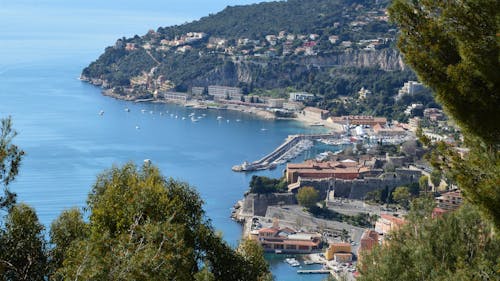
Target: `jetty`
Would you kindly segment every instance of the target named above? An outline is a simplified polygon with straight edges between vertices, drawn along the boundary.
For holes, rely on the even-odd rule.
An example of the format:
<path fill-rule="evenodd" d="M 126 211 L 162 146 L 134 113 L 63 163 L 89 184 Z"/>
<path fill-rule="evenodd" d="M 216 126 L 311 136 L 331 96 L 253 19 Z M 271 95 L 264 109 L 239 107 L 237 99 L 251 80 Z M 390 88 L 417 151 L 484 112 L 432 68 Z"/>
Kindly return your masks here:
<path fill-rule="evenodd" d="M 298 270 L 297 273 L 300 274 L 329 274 L 332 272 L 329 270 L 323 269 L 320 269 L 316 270 Z"/>
<path fill-rule="evenodd" d="M 312 147 L 313 141 L 321 139 L 338 138 L 338 134 L 329 133 L 327 134 L 309 134 L 289 135 L 285 141 L 273 151 L 262 158 L 252 162 L 245 162 L 242 164 L 233 166 L 231 170 L 238 172 L 252 171 L 269 169 L 273 169 L 278 165 L 288 161 L 294 158 L 303 151 Z"/>

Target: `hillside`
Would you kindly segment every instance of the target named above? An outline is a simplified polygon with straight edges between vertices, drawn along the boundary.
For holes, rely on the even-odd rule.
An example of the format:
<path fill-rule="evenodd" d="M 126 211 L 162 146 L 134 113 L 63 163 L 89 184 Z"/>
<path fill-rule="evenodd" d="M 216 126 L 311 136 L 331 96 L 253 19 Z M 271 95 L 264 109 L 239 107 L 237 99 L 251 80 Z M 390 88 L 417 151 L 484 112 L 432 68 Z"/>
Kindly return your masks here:
<path fill-rule="evenodd" d="M 391 98 L 405 81 L 416 78 L 414 74 L 406 69 L 399 52 L 394 49 L 394 42 L 397 31 L 388 21 L 386 13 L 387 0 L 312 0 L 306 1 L 291 0 L 278 2 L 268 2 L 244 6 L 229 6 L 220 12 L 186 24 L 150 30 L 146 35 L 118 39 L 114 46 L 108 47 L 100 57 L 83 70 L 82 79 L 111 90 L 116 94 L 134 98 L 150 97 L 155 93 L 173 90 L 185 92 L 196 86 L 219 85 L 241 87 L 244 94 L 269 94 L 285 96 L 288 90 L 311 92 L 319 97 L 316 105 L 329 109 L 336 107 L 355 113 L 370 113 L 391 116 L 406 104 L 397 106 Z M 362 86 L 375 93 L 364 107 L 346 104 L 340 105 L 336 102 L 339 97 L 355 96 Z M 385 99 L 385 106 L 378 109 L 369 108 L 368 103 L 375 104 Z M 432 98 L 425 97 L 425 102 L 431 102 Z"/>

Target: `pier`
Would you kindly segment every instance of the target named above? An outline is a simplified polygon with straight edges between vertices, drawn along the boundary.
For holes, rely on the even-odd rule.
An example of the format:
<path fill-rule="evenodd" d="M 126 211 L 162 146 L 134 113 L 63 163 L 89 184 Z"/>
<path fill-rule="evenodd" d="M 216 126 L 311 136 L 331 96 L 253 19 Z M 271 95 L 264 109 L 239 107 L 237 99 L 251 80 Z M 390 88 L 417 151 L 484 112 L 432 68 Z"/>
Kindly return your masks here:
<path fill-rule="evenodd" d="M 300 274 L 329 274 L 331 273 L 330 270 L 322 269 L 318 269 L 320 270 L 298 270 L 297 273 Z"/>
<path fill-rule="evenodd" d="M 284 158 L 294 150 L 300 150 L 301 143 L 307 146 L 307 143 L 303 143 L 308 141 L 311 142 L 320 139 L 336 138 L 339 134 L 312 134 L 308 135 L 302 134 L 300 135 L 289 135 L 287 139 L 283 143 L 270 153 L 258 160 L 251 162 L 252 163 L 244 162 L 243 164 L 234 166 L 232 168 L 233 171 L 250 171 L 270 169 L 275 168 L 279 164 L 283 163 L 292 158 L 296 157 L 298 155 L 291 155 L 288 159 Z"/>

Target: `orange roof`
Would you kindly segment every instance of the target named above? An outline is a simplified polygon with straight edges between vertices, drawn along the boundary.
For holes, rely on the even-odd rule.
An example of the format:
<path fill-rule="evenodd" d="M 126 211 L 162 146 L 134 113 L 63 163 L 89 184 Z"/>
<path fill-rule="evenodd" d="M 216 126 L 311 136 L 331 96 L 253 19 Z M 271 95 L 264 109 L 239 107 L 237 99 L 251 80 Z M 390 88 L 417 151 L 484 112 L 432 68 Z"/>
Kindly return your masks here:
<path fill-rule="evenodd" d="M 278 232 L 278 230 L 274 228 L 263 228 L 259 230 L 259 234 L 262 233 L 274 233 L 274 234 Z"/>
<path fill-rule="evenodd" d="M 392 223 L 397 224 L 395 225 L 401 226 L 405 224 L 405 220 L 402 218 L 397 217 L 387 214 L 381 214 L 381 218 L 390 221 Z"/>

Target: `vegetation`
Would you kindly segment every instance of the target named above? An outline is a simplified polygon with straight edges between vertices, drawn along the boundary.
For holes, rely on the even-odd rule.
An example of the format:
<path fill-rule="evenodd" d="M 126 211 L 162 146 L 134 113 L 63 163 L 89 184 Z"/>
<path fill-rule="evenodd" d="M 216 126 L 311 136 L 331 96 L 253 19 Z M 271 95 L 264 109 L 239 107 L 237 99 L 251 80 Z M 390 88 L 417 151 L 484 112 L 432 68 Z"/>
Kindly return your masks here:
<path fill-rule="evenodd" d="M 319 192 L 313 187 L 305 186 L 307 187 L 304 187 L 300 188 L 296 196 L 298 203 L 302 206 L 306 208 L 311 208 L 315 206 L 318 202 L 319 200 Z"/>
<path fill-rule="evenodd" d="M 499 14 L 500 2 L 493 0 L 475 0 L 444 2 L 440 1 L 418 1 L 396 0 L 390 8 L 389 13 L 401 30 L 398 46 L 405 56 L 405 60 L 417 73 L 420 79 L 434 90 L 436 97 L 450 117 L 457 122 L 465 136 L 465 145 L 471 150 L 464 158 L 444 143 L 438 144 L 431 148 L 433 152 L 429 158 L 432 164 L 439 170 L 444 172 L 447 178 L 458 184 L 464 195 L 470 202 L 478 206 L 482 213 L 500 229 L 500 158 L 500 113 L 500 99 L 498 93 L 500 78 L 497 74 L 500 70 L 500 42 L 497 37 L 500 30 Z"/>
<path fill-rule="evenodd" d="M 0 275 L 2 280 L 165 280 L 272 280 L 268 266 L 258 245 L 251 241 L 244 241 L 236 251 L 230 247 L 214 231 L 202 208 L 203 203 L 195 190 L 186 183 L 164 178 L 156 167 L 146 164 L 139 169 L 130 163 L 120 167 L 114 167 L 99 176 L 89 195 L 86 209 L 89 213 L 89 222 L 85 221 L 81 212 L 77 208 L 64 211 L 52 224 L 50 232 L 50 247 L 46 241 L 44 228 L 40 223 L 34 210 L 27 205 L 16 204 L 13 192 L 2 198 L 2 211 L 6 211 L 0 226 Z M 15 179 L 23 152 L 10 142 L 15 134 L 12 129 L 10 119 L 4 119 L 0 139 L 2 176 L 8 175 L 8 180 L 2 181 L 5 186 Z"/>
<path fill-rule="evenodd" d="M 352 225 L 362 227 L 372 227 L 373 223 L 372 222 L 375 218 L 375 216 L 371 216 L 367 213 L 361 213 L 354 215 L 347 215 L 337 212 L 326 207 L 326 205 L 320 207 L 316 205 L 315 206 L 309 207 L 308 210 L 313 216 L 320 218 L 342 222 Z"/>
<path fill-rule="evenodd" d="M 286 179 L 283 178 L 279 179 L 274 179 L 263 176 L 253 175 L 250 184 L 250 192 L 253 193 L 263 194 L 272 193 L 279 193 L 288 192 L 287 183 Z"/>
<path fill-rule="evenodd" d="M 491 234 L 492 228 L 482 220 L 477 209 L 468 203 L 456 212 L 445 214 L 441 219 L 429 219 L 433 206 L 432 199 L 418 199 L 413 202 L 411 212 L 407 217 L 410 221 L 398 231 L 391 234 L 386 245 L 376 247 L 367 255 L 363 257 L 362 264 L 357 266 L 362 276 L 358 279 L 362 281 L 379 280 L 467 280 L 498 280 L 500 276 L 498 270 L 498 253 L 500 249 L 500 241 L 497 236 Z"/>
<path fill-rule="evenodd" d="M 281 97 L 291 91 L 306 91 L 316 94 L 318 98 L 309 104 L 330 110 L 336 115 L 349 114 L 364 114 L 381 115 L 400 120 L 407 118 L 403 113 L 407 105 L 417 101 L 427 106 L 437 106 L 429 92 L 413 96 L 407 95 L 396 102 L 393 97 L 405 81 L 417 79 L 412 70 L 402 70 L 399 66 L 399 53 L 393 49 L 395 30 L 393 26 L 380 18 L 389 1 L 348 0 L 313 0 L 309 1 L 290 0 L 260 3 L 252 5 L 228 7 L 220 12 L 186 24 L 159 28 L 144 35 L 118 39 L 114 46 L 107 48 L 101 56 L 82 71 L 83 78 L 101 80 L 118 95 L 132 94 L 139 98 L 151 97 L 159 82 L 148 84 L 144 81 L 169 81 L 177 91 L 187 91 L 193 86 L 221 85 L 241 87 L 244 94 L 268 94 Z M 165 41 L 174 40 L 192 32 L 203 32 L 207 37 L 188 43 L 182 43 L 179 47 L 190 46 L 188 50 L 179 51 L 177 44 L 167 45 Z M 385 61 L 390 71 L 377 65 L 362 65 L 351 62 L 364 60 L 351 59 L 356 55 L 380 57 L 372 61 Z M 373 92 L 363 100 L 357 100 L 357 93 L 363 86 Z M 377 41 L 375 50 L 370 51 L 362 50 L 370 39 Z M 133 77 L 148 75 L 141 85 L 131 83 Z M 312 54 L 304 54 L 304 47 L 308 44 L 314 45 Z M 267 34 L 277 36 L 275 41 L 266 39 Z M 351 42 L 352 46 L 345 48 L 340 42 Z M 331 42 L 330 35 L 339 38 Z M 279 37 L 279 32 L 285 32 L 284 37 Z M 131 43 L 134 48 L 126 48 Z M 357 27 L 357 21 L 363 22 Z"/>

